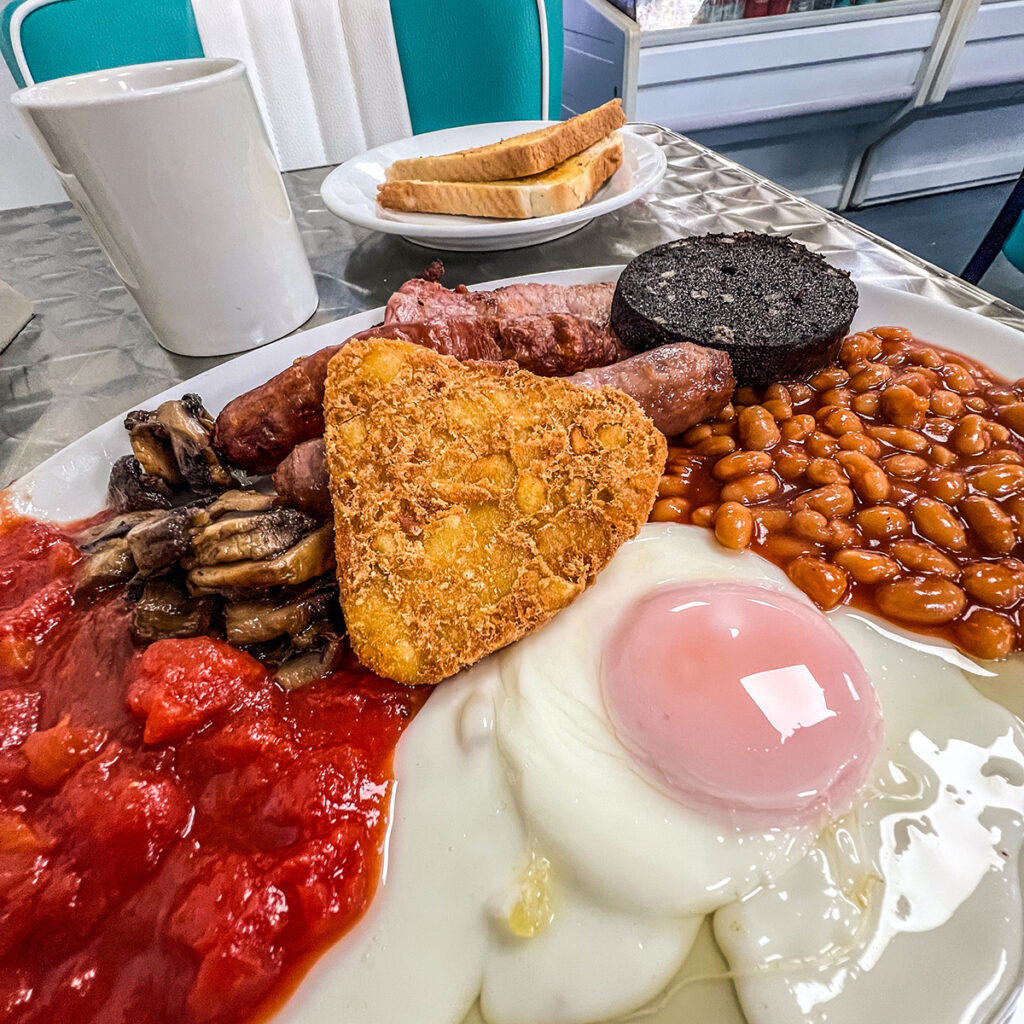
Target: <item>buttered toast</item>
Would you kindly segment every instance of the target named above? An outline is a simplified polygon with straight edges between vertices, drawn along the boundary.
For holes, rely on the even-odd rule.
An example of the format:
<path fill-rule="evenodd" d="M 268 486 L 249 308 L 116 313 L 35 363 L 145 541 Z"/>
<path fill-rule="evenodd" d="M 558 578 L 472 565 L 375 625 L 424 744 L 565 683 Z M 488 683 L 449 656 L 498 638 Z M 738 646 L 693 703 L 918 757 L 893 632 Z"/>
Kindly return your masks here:
<path fill-rule="evenodd" d="M 385 172 L 388 182 L 402 180 L 470 182 L 479 181 L 500 181 L 539 174 L 552 168 L 586 149 L 626 123 L 619 98 L 562 122 L 489 145 L 453 153 L 395 161 Z"/>
<path fill-rule="evenodd" d="M 378 201 L 382 207 L 406 211 L 453 214 L 483 217 L 522 219 L 566 212 L 577 208 L 588 201 L 621 164 L 623 155 L 622 137 L 615 132 L 544 172 L 526 177 L 493 181 L 440 181 L 410 180 L 388 181 L 378 186 Z"/>

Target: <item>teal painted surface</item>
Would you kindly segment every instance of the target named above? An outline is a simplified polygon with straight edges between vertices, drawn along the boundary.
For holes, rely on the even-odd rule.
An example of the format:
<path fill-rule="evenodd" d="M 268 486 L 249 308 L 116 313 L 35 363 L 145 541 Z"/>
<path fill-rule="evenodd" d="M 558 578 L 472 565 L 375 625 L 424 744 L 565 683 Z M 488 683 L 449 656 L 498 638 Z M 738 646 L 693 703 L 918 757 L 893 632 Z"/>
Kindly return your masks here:
<path fill-rule="evenodd" d="M 1003 252 L 1009 262 L 1019 270 L 1024 272 L 1024 215 L 1018 221 L 1008 238 L 1003 247 Z"/>
<path fill-rule="evenodd" d="M 29 69 L 36 80 L 41 81 L 77 73 L 137 63 L 202 56 L 203 52 L 190 0 L 58 0 L 29 13 L 22 24 L 22 41 Z M 7 4 L 0 25 L 3 31 L 2 47 L 5 60 L 18 77 L 10 48 L 9 29 L 11 15 L 20 2 Z"/>
<path fill-rule="evenodd" d="M 19 6 L 22 0 L 15 1 L 0 9 L 0 53 L 12 74 L 18 87 L 24 87 L 26 83 L 15 61 L 9 33 L 10 22 L 15 9 Z"/>
<path fill-rule="evenodd" d="M 465 124 L 517 119 L 560 118 L 563 38 L 561 0 L 546 0 L 549 47 L 549 111 L 541 111 L 540 30 L 535 0 L 390 0 L 397 44 L 414 133 L 419 133 Z"/>

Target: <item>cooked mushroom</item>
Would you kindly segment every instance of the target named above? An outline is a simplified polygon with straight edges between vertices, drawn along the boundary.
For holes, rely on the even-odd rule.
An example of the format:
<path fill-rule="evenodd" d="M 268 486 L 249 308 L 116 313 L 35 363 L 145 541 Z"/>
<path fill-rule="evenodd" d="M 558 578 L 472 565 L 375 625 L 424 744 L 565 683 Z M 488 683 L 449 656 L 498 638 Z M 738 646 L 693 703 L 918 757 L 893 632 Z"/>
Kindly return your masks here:
<path fill-rule="evenodd" d="M 160 511 L 141 511 L 116 515 L 105 520 L 74 535 L 75 544 L 83 552 L 90 553 L 105 545 L 107 541 L 125 536 L 134 526 L 160 515 Z"/>
<path fill-rule="evenodd" d="M 199 594 L 230 590 L 234 588 L 300 584 L 323 574 L 334 566 L 333 525 L 326 525 L 306 536 L 280 555 L 263 561 L 247 559 L 235 562 L 195 567 L 187 574 L 190 593 Z"/>
<path fill-rule="evenodd" d="M 257 491 L 233 489 L 221 494 L 207 506 L 197 518 L 196 525 L 202 527 L 228 513 L 245 513 L 265 511 L 274 505 L 274 497 Z"/>
<path fill-rule="evenodd" d="M 155 415 L 144 411 L 135 411 L 126 417 L 125 424 L 129 431 L 129 437 L 133 452 L 146 473 L 159 477 L 174 485 L 182 483 L 183 479 L 176 462 L 169 435 L 156 419 Z"/>
<path fill-rule="evenodd" d="M 285 633 L 295 636 L 301 633 L 315 621 L 323 618 L 338 604 L 337 589 L 332 577 L 325 576 L 298 590 L 267 599 L 229 603 L 225 609 L 225 631 L 228 642 L 244 644 L 265 642 Z"/>
<path fill-rule="evenodd" d="M 261 561 L 281 554 L 314 529 L 318 522 L 311 517 L 292 508 L 279 508 L 245 514 L 224 516 L 197 531 L 192 542 L 192 557 L 184 562 L 186 568 L 246 560 Z"/>
<path fill-rule="evenodd" d="M 156 421 L 168 435 L 177 467 L 187 483 L 196 493 L 207 494 L 233 487 L 235 481 L 231 474 L 221 463 L 211 445 L 212 420 L 197 395 L 186 395 L 180 400 L 173 400 L 162 403 L 156 411 Z"/>
<path fill-rule="evenodd" d="M 166 481 L 161 478 L 146 473 L 136 457 L 133 455 L 120 457 L 112 466 L 108 486 L 108 502 L 117 512 L 129 512 L 153 509 L 168 509 L 171 505 L 171 491 Z"/>
<path fill-rule="evenodd" d="M 126 581 L 136 574 L 137 568 L 127 541 L 123 536 L 109 539 L 77 568 L 76 592 L 83 596 L 88 596 L 109 585 Z"/>
<path fill-rule="evenodd" d="M 177 638 L 190 637 L 208 633 L 215 608 L 215 601 L 211 598 L 191 598 L 171 580 L 162 578 L 147 581 L 133 611 L 132 632 L 136 639 L 145 642 L 152 642 L 164 638 Z"/>
<path fill-rule="evenodd" d="M 324 619 L 313 623 L 300 634 L 291 638 L 291 642 L 283 651 L 279 651 L 273 660 L 278 666 L 274 677 L 277 684 L 287 690 L 296 689 L 326 676 L 333 667 L 340 643 L 340 633 L 329 620 Z"/>
<path fill-rule="evenodd" d="M 321 648 L 296 655 L 282 663 L 275 673 L 274 680 L 284 690 L 295 690 L 323 678 L 330 672 L 339 647 L 339 639 L 335 636 Z"/>
<path fill-rule="evenodd" d="M 150 573 L 175 563 L 187 556 L 191 549 L 192 526 L 198 510 L 193 507 L 183 507 L 170 510 L 164 514 L 141 523 L 128 532 L 126 540 L 140 571 Z"/>

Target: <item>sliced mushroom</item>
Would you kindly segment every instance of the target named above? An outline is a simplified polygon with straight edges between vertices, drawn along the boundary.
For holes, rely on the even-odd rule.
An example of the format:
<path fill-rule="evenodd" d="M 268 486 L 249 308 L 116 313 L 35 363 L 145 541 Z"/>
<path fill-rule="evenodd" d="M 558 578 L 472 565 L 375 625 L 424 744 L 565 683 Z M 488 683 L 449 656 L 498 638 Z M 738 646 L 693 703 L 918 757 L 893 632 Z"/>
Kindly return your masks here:
<path fill-rule="evenodd" d="M 294 656 L 282 663 L 275 673 L 274 680 L 281 688 L 289 691 L 301 688 L 326 676 L 331 671 L 338 649 L 340 641 L 337 637 L 333 637 L 320 648 L 311 650 Z"/>
<path fill-rule="evenodd" d="M 224 516 L 197 531 L 192 542 L 192 557 L 184 563 L 186 568 L 247 560 L 262 561 L 281 554 L 294 545 L 316 526 L 316 520 L 292 508 L 280 508 L 245 514 Z"/>
<path fill-rule="evenodd" d="M 333 525 L 325 525 L 302 539 L 277 557 L 261 561 L 248 559 L 241 561 L 193 568 L 188 574 L 189 592 L 200 594 L 249 587 L 293 585 L 306 582 L 325 573 L 334 566 Z"/>
<path fill-rule="evenodd" d="M 198 493 L 209 494 L 232 487 L 235 482 L 231 474 L 221 463 L 211 445 L 212 420 L 197 395 L 186 395 L 180 400 L 172 400 L 161 404 L 156 411 L 156 421 L 168 435 L 178 469 L 190 487 Z"/>
<path fill-rule="evenodd" d="M 196 525 L 202 527 L 228 513 L 248 513 L 264 511 L 271 508 L 274 502 L 274 497 L 254 490 L 244 490 L 234 489 L 225 492 L 217 497 L 203 512 L 197 519 Z"/>
<path fill-rule="evenodd" d="M 181 402 L 187 413 L 198 421 L 208 436 L 212 436 L 215 424 L 215 418 L 206 410 L 201 396 L 195 393 L 187 393 L 182 396 Z"/>
<path fill-rule="evenodd" d="M 168 509 L 171 505 L 171 491 L 166 481 L 161 478 L 146 473 L 136 457 L 133 455 L 120 457 L 112 466 L 108 486 L 108 502 L 117 512 L 130 512 L 154 509 Z"/>
<path fill-rule="evenodd" d="M 127 541 L 124 537 L 115 537 L 108 540 L 78 567 L 78 573 L 76 583 L 76 592 L 83 596 L 88 596 L 107 586 L 127 581 L 136 574 L 137 568 Z"/>
<path fill-rule="evenodd" d="M 126 425 L 135 417 L 134 425 L 130 427 L 129 437 L 133 452 L 146 473 L 159 477 L 176 486 L 184 481 L 178 468 L 168 432 L 150 414 L 139 412 L 129 415 L 126 419 Z"/>
<path fill-rule="evenodd" d="M 168 511 L 164 514 L 141 523 L 128 532 L 126 540 L 140 571 L 150 573 L 176 563 L 188 555 L 191 549 L 192 526 L 198 510 L 192 507 L 183 507 Z"/>
<path fill-rule="evenodd" d="M 299 590 L 263 600 L 243 601 L 228 604 L 225 609 L 225 629 L 227 641 L 236 644 L 262 643 L 283 634 L 299 635 L 317 620 L 324 618 L 337 603 L 337 588 L 332 577 L 326 576 Z"/>
<path fill-rule="evenodd" d="M 192 598 L 170 580 L 163 578 L 147 581 L 133 611 L 132 630 L 135 639 L 144 642 L 151 642 L 165 638 L 179 638 L 196 636 L 208 633 L 216 603 L 213 598 Z"/>
<path fill-rule="evenodd" d="M 110 540 L 125 536 L 133 527 L 160 515 L 160 511 L 141 511 L 116 515 L 78 533 L 74 537 L 77 547 L 86 554 L 96 551 Z"/>

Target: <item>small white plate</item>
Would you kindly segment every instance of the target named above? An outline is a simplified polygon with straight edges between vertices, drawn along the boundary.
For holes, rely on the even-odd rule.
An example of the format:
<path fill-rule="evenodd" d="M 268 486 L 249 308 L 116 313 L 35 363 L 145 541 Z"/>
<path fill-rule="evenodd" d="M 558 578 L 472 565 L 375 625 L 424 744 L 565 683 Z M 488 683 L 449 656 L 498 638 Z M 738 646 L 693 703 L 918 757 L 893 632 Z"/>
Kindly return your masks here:
<path fill-rule="evenodd" d="M 624 144 L 623 164 L 590 201 L 574 211 L 537 218 L 513 220 L 385 210 L 376 203 L 377 186 L 385 180 L 385 170 L 394 160 L 442 154 L 482 146 L 556 123 L 548 121 L 516 121 L 464 126 L 424 134 L 382 145 L 339 165 L 325 180 L 320 191 L 327 207 L 339 217 L 354 224 L 388 234 L 396 234 L 425 247 L 461 251 L 491 251 L 524 247 L 559 238 L 583 227 L 595 217 L 627 205 L 656 186 L 666 170 L 666 156 L 655 143 L 624 128 L 621 132 Z"/>

